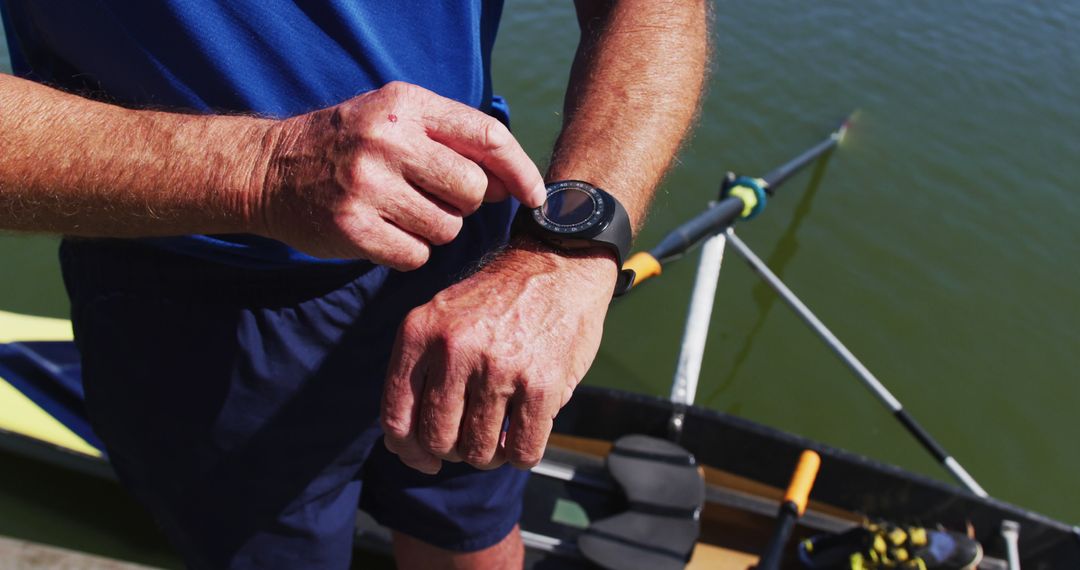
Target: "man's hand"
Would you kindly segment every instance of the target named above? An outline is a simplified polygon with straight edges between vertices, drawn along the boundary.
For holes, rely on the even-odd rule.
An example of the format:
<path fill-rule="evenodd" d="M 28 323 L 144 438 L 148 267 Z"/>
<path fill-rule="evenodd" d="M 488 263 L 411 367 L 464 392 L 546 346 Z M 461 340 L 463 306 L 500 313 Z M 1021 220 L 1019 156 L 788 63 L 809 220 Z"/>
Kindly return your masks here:
<path fill-rule="evenodd" d="M 415 269 L 427 260 L 431 246 L 449 242 L 457 235 L 463 219 L 485 200 L 500 200 L 511 194 L 532 207 L 540 204 L 546 195 L 540 173 L 503 124 L 479 111 L 410 84 L 392 83 L 330 108 L 282 121 L 246 116 L 181 114 L 127 109 L 74 96 L 17 77 L 0 75 L 0 228 L 90 237 L 139 237 L 202 234 L 256 233 L 281 240 L 310 254 L 327 257 L 365 258 L 400 269 Z"/>
<path fill-rule="evenodd" d="M 462 228 L 462 218 L 474 212 L 483 201 L 499 201 L 511 194 L 532 208 L 541 204 L 546 195 L 539 171 L 505 126 L 486 114 L 413 85 L 395 82 L 330 108 L 280 122 L 263 195 L 256 202 L 259 232 L 319 257 L 363 258 L 401 270 L 417 269 L 427 261 L 431 247 L 451 242 Z"/>
<path fill-rule="evenodd" d="M 556 414 L 567 401 L 592 362 L 599 347 L 603 323 L 617 275 L 613 257 L 605 253 L 568 256 L 535 247 L 510 250 L 475 275 L 439 293 L 431 302 L 411 311 L 399 331 L 384 392 L 381 416 L 386 446 L 411 467 L 430 474 L 439 471 L 442 460 L 464 461 L 478 468 L 493 468 L 508 462 L 520 468 L 530 468 L 540 461 Z M 504 436 L 504 419 L 510 420 Z"/>

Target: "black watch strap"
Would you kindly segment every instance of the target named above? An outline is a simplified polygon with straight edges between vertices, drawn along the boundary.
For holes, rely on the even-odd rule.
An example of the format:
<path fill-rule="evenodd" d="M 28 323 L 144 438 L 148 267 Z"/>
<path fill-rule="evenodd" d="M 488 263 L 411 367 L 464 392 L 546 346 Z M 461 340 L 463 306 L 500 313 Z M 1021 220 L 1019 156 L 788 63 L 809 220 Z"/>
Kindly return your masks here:
<path fill-rule="evenodd" d="M 524 233 L 536 238 L 547 244 L 562 250 L 579 250 L 602 246 L 612 252 L 618 265 L 619 273 L 613 296 L 619 296 L 629 291 L 634 282 L 635 274 L 633 270 L 623 268 L 624 261 L 629 257 L 632 235 L 629 217 L 624 207 L 615 198 L 605 191 L 586 182 L 575 180 L 563 180 L 547 184 L 549 200 L 545 205 L 534 209 L 520 208 L 514 222 L 512 233 L 516 235 Z M 548 218 L 544 211 L 554 196 L 569 190 L 588 194 L 599 201 L 592 214 L 562 225 Z"/>
<path fill-rule="evenodd" d="M 620 202 L 611 197 L 611 201 L 614 205 L 614 215 L 608 228 L 610 235 L 606 232 L 599 236 L 613 246 L 619 270 L 619 274 L 613 296 L 620 296 L 628 292 L 632 287 L 636 276 L 634 270 L 625 268 L 625 261 L 629 258 L 632 239 L 632 230 L 628 214 Z"/>

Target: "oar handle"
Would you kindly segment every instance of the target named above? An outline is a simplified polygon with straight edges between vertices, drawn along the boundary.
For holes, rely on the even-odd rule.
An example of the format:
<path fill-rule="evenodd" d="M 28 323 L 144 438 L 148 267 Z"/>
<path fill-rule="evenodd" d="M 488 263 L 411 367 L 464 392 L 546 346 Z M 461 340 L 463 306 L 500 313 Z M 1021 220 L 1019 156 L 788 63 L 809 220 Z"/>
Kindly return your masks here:
<path fill-rule="evenodd" d="M 667 234 L 651 251 L 636 253 L 623 263 L 623 268 L 635 270 L 634 288 L 645 281 L 662 273 L 662 265 L 678 257 L 704 238 L 720 233 L 740 216 L 745 207 L 745 202 L 739 197 L 731 196 L 712 205 L 706 210 Z"/>
<path fill-rule="evenodd" d="M 821 458 L 817 453 L 811 450 L 803 450 L 784 497 L 784 502 L 791 502 L 796 506 L 798 515 L 802 516 L 805 512 L 809 495 L 816 479 L 821 463 Z"/>
<path fill-rule="evenodd" d="M 764 206 L 766 193 L 770 194 L 781 184 L 840 143 L 851 119 L 850 115 L 836 131 L 799 155 L 761 178 L 738 177 L 729 172 L 722 189 L 721 198 L 704 211 L 680 225 L 663 237 L 659 243 L 646 254 L 638 253 L 624 263 L 624 269 L 633 269 L 636 273 L 634 287 L 661 273 L 660 266 L 679 257 L 696 244 L 706 238 L 718 234 L 741 218 L 750 219 Z"/>
<path fill-rule="evenodd" d="M 635 278 L 632 285 L 636 286 L 648 279 L 662 274 L 662 267 L 660 262 L 648 252 L 639 252 L 632 255 L 623 265 L 623 270 L 632 270 L 635 274 Z"/>
<path fill-rule="evenodd" d="M 709 208 L 672 230 L 654 247 L 650 250 L 650 254 L 661 263 L 677 258 L 703 239 L 721 232 L 737 220 L 747 206 L 742 198 L 734 196 L 729 196 L 717 202 L 710 204 Z"/>
<path fill-rule="evenodd" d="M 812 450 L 803 450 L 778 511 L 776 529 L 757 566 L 757 570 L 779 570 L 783 557 L 783 551 L 794 529 L 796 521 L 805 511 L 809 496 L 819 470 L 821 461 L 820 456 Z"/>

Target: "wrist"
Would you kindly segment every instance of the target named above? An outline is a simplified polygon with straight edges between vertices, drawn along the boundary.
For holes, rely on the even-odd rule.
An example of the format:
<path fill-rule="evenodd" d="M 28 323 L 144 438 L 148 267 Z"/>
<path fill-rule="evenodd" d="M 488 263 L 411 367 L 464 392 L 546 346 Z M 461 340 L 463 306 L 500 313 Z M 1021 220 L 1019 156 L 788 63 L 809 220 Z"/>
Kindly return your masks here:
<path fill-rule="evenodd" d="M 516 271 L 531 273 L 547 273 L 556 275 L 562 280 L 569 278 L 600 290 L 608 291 L 615 286 L 619 270 L 615 254 L 608 249 L 600 246 L 589 248 L 570 250 L 557 249 L 531 236 L 523 235 L 513 238 L 507 248 L 496 262 Z"/>
<path fill-rule="evenodd" d="M 136 125 L 149 120 L 154 130 L 164 134 L 160 148 L 162 169 L 159 182 L 180 191 L 190 215 L 199 215 L 199 221 L 188 230 L 196 233 L 245 233 L 262 234 L 264 226 L 263 208 L 268 192 L 266 188 L 271 154 L 277 134 L 277 121 L 259 118 L 216 115 L 184 115 L 169 113 L 138 113 L 131 116 Z"/>
<path fill-rule="evenodd" d="M 323 110 L 282 120 L 271 121 L 258 136 L 259 152 L 253 166 L 252 189 L 249 195 L 247 222 L 251 225 L 248 232 L 289 243 L 296 237 L 296 220 L 300 217 L 309 223 L 316 223 L 311 219 L 313 210 L 320 205 L 305 203 L 311 198 L 301 196 L 303 188 L 313 184 L 331 187 L 337 183 L 333 154 L 338 151 L 334 114 Z"/>
<path fill-rule="evenodd" d="M 236 199 L 230 206 L 238 217 L 245 232 L 272 238 L 271 207 L 273 196 L 279 193 L 284 184 L 283 170 L 280 166 L 280 158 L 285 141 L 294 140 L 295 134 L 289 120 L 256 120 L 239 133 L 238 148 L 244 149 L 236 155 L 238 178 L 234 182 Z"/>
<path fill-rule="evenodd" d="M 616 278 L 612 291 L 616 297 L 628 291 L 633 279 L 633 272 L 621 270 L 622 261 L 629 256 L 632 236 L 632 231 L 626 210 L 614 196 L 589 182 L 573 179 L 547 183 L 547 198 L 541 207 L 533 209 L 519 208 L 511 230 L 515 237 L 529 237 L 567 258 L 576 259 L 602 259 L 608 262 L 602 266 L 613 270 Z M 597 271 L 610 274 L 595 263 L 579 262 L 570 266 L 590 266 Z"/>

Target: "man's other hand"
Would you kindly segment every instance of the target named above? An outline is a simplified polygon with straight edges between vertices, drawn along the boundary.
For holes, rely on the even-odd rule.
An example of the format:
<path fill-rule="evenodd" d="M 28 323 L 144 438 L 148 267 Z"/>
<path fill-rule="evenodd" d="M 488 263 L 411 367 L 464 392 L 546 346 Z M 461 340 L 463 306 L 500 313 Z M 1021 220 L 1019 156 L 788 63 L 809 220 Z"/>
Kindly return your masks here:
<path fill-rule="evenodd" d="M 319 257 L 362 258 L 400 270 L 414 270 L 427 262 L 431 247 L 451 242 L 462 228 L 462 219 L 476 210 L 483 201 L 498 201 L 512 195 L 531 207 L 539 206 L 546 196 L 540 172 L 504 125 L 482 112 L 410 84 L 395 82 L 330 108 L 279 122 L 272 133 L 274 137 L 264 191 L 253 201 L 258 232 Z"/>
<path fill-rule="evenodd" d="M 617 276 L 614 258 L 608 253 L 569 257 L 540 248 L 529 247 L 510 250 L 473 276 L 439 293 L 432 301 L 411 311 L 399 330 L 384 391 L 381 416 L 387 449 L 397 454 L 405 464 L 429 474 L 439 471 L 442 460 L 463 461 L 482 469 L 493 468 L 508 462 L 519 468 L 530 468 L 540 461 L 556 415 L 592 363 L 600 343 L 603 323 Z"/>

